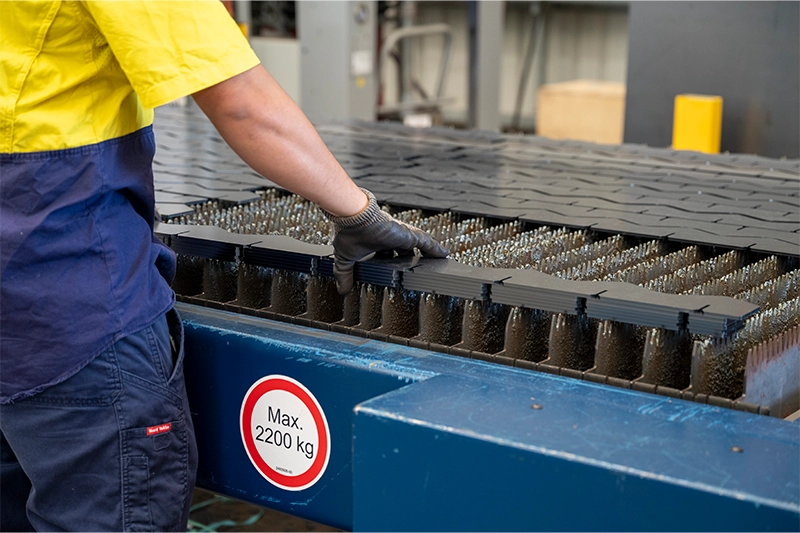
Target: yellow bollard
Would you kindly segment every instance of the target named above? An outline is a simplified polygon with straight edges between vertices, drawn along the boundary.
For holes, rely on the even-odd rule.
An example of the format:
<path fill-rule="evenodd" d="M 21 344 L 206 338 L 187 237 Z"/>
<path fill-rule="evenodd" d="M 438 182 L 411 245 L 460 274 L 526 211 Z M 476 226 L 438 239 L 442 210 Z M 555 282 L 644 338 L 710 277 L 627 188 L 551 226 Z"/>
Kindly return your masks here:
<path fill-rule="evenodd" d="M 672 147 L 676 150 L 689 150 L 707 153 L 719 153 L 720 149 L 723 100 L 721 96 L 716 96 L 689 94 L 682 94 L 675 97 L 674 106 L 673 139 Z"/>
<path fill-rule="evenodd" d="M 237 24 L 240 30 L 246 38 L 249 38 L 249 31 L 248 24 L 244 22 L 239 22 Z"/>

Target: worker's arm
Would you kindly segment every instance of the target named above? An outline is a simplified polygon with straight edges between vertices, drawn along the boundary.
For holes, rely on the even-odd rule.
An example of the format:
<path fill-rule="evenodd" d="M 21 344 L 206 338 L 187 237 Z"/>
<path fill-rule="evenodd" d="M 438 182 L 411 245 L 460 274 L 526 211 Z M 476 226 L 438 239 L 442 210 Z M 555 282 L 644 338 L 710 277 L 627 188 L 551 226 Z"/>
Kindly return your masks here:
<path fill-rule="evenodd" d="M 195 94 L 194 99 L 235 152 L 254 170 L 283 187 L 312 201 L 322 207 L 333 224 L 335 232 L 333 243 L 335 254 L 334 274 L 339 292 L 343 294 L 352 289 L 354 263 L 375 252 L 393 250 L 407 254 L 418 248 L 425 256 L 446 257 L 448 252 L 427 233 L 398 221 L 380 209 L 373 195 L 359 188 L 341 167 L 303 113 L 261 65 Z"/>
<path fill-rule="evenodd" d="M 367 205 L 367 198 L 349 177 L 328 149 L 306 116 L 265 69 L 259 65 L 225 81 L 194 94 L 193 98 L 233 150 L 253 169 L 277 184 L 313 202 L 334 215 L 345 216 L 356 214 Z"/>

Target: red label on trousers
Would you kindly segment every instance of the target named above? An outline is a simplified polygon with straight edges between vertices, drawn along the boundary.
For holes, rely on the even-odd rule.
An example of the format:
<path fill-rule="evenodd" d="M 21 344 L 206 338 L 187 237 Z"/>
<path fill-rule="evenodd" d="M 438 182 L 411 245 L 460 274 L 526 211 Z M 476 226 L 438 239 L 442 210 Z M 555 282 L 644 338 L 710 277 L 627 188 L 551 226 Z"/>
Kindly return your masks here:
<path fill-rule="evenodd" d="M 169 432 L 171 428 L 171 423 L 162 424 L 153 426 L 147 428 L 147 436 L 151 436 L 156 435 L 163 433 Z"/>

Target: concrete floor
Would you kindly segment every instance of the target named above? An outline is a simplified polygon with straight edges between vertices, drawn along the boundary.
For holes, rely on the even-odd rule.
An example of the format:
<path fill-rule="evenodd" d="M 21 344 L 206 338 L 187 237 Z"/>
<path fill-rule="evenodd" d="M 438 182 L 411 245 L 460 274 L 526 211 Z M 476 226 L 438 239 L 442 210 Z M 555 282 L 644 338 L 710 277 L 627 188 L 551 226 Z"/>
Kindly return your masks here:
<path fill-rule="evenodd" d="M 303 532 L 333 532 L 342 531 L 335 528 L 248 503 L 228 498 L 222 498 L 204 489 L 196 488 L 193 497 L 193 510 L 190 514 L 190 524 L 189 531 L 218 531 L 222 532 L 235 531 Z M 204 506 L 197 505 L 203 503 L 209 503 Z"/>

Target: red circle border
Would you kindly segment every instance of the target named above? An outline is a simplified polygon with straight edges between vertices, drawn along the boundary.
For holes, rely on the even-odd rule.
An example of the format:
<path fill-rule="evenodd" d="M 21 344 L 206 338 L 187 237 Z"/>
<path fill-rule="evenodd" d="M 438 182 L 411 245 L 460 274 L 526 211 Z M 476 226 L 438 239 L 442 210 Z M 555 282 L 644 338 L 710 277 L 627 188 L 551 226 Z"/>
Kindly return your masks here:
<path fill-rule="evenodd" d="M 262 475 L 278 486 L 292 490 L 300 490 L 313 483 L 327 464 L 329 447 L 328 443 L 329 435 L 327 423 L 317 403 L 306 390 L 285 376 L 268 376 L 255 384 L 248 392 L 243 403 L 240 421 L 240 429 L 246 449 L 251 460 Z M 276 472 L 267 464 L 258 452 L 251 430 L 252 416 L 256 404 L 264 394 L 274 390 L 282 390 L 298 397 L 309 410 L 313 417 L 318 437 L 318 451 L 317 456 L 311 466 L 304 472 L 298 475 L 290 476 Z"/>

